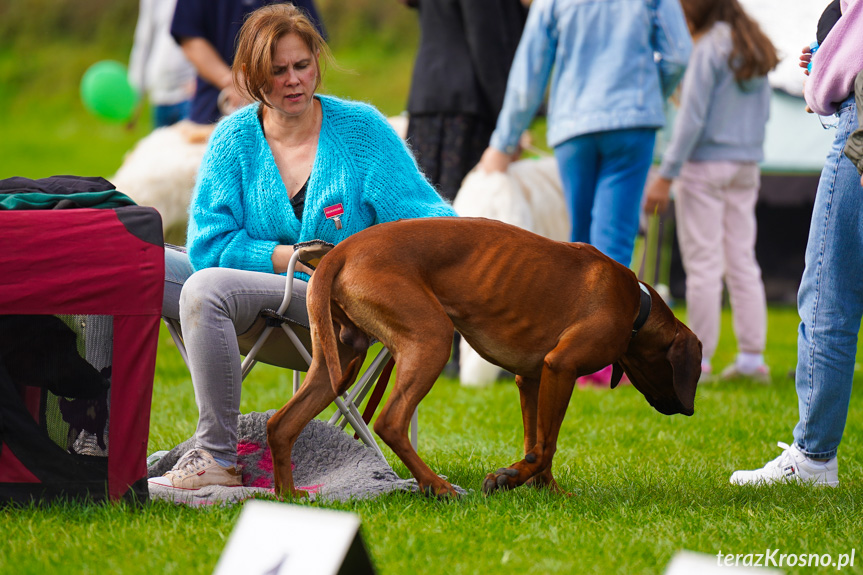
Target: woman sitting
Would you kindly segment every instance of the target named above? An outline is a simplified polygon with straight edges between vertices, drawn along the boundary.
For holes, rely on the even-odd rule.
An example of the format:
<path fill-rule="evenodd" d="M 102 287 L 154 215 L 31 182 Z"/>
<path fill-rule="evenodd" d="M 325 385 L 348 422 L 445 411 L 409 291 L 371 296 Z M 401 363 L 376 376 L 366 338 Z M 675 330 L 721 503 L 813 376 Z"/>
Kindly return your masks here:
<path fill-rule="evenodd" d="M 301 11 L 288 3 L 264 6 L 250 15 L 240 31 L 233 71 L 234 83 L 253 103 L 221 121 L 215 130 L 201 166 L 189 213 L 188 258 L 179 251 L 166 250 L 166 283 L 164 315 L 181 321 L 199 414 L 194 449 L 185 454 L 169 473 L 149 481 L 174 488 L 195 489 L 210 485 L 241 486 L 242 478 L 237 465 L 237 431 L 242 380 L 240 351 L 236 337 L 250 328 L 263 308 L 278 308 L 284 293 L 284 274 L 296 243 L 314 239 L 336 243 L 376 223 L 416 217 L 456 216 L 454 211 L 427 182 L 407 148 L 381 114 L 368 105 L 315 94 L 321 80 L 320 56 L 331 57 L 322 38 Z M 326 218 L 325 209 L 341 204 L 343 213 L 338 220 Z M 307 281 L 310 270 L 304 267 L 298 276 Z M 304 306 L 304 298 L 293 299 Z"/>

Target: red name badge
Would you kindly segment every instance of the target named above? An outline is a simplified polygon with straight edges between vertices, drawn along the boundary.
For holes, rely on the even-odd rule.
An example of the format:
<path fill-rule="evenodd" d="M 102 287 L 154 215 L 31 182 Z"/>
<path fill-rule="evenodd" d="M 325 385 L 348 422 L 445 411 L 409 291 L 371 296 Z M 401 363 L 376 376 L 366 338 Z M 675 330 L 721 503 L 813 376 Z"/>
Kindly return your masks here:
<path fill-rule="evenodd" d="M 344 213 L 343 205 L 340 203 L 335 205 L 324 208 L 324 213 L 326 218 L 329 219 L 343 215 Z"/>
<path fill-rule="evenodd" d="M 324 214 L 327 219 L 332 219 L 334 223 L 337 230 L 340 230 L 342 227 L 342 223 L 340 218 L 344 213 L 343 205 L 340 203 L 335 205 L 324 208 Z"/>

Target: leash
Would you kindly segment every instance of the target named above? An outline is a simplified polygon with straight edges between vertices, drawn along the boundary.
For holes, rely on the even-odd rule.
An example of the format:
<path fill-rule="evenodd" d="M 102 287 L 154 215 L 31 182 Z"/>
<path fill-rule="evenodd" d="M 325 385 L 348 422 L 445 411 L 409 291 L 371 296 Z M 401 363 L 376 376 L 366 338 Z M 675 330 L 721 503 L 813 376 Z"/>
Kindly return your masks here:
<path fill-rule="evenodd" d="M 638 283 L 641 291 L 640 298 L 640 310 L 634 324 L 631 337 L 634 338 L 646 322 L 651 310 L 652 304 L 651 296 L 645 285 L 641 282 Z"/>

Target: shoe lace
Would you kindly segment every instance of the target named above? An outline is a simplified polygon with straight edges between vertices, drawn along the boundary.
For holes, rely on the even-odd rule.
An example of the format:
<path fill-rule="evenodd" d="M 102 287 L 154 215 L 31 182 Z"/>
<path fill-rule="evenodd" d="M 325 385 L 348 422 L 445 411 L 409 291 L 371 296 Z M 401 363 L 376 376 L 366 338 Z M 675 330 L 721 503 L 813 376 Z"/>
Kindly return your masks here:
<path fill-rule="evenodd" d="M 766 465 L 765 468 L 778 469 L 782 469 L 791 466 L 796 467 L 796 462 L 791 452 L 791 447 L 787 444 L 783 442 L 778 442 L 777 444 L 784 452 Z"/>
<path fill-rule="evenodd" d="M 188 452 L 181 457 L 174 468 L 170 472 L 179 473 L 195 473 L 202 468 L 206 466 L 208 462 L 203 456 L 202 452 L 196 448 Z"/>

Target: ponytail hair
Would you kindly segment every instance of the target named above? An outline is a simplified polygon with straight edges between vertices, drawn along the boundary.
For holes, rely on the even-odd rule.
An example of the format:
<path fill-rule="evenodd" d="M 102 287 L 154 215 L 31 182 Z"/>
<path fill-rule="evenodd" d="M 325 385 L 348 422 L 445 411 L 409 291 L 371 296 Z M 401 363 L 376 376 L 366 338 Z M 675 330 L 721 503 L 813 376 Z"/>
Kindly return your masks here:
<path fill-rule="evenodd" d="M 716 22 L 723 21 L 730 25 L 732 37 L 732 48 L 728 62 L 738 83 L 760 76 L 764 76 L 779 64 L 779 58 L 775 47 L 756 22 L 748 16 L 737 0 L 682 0 L 681 5 L 693 35 L 709 30 Z"/>

